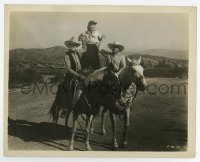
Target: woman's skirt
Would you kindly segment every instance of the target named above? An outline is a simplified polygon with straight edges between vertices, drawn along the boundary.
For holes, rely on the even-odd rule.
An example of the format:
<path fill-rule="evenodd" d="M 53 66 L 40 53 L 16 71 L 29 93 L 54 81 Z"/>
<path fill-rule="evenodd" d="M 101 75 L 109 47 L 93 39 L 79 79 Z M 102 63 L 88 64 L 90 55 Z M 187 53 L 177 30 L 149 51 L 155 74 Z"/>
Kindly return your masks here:
<path fill-rule="evenodd" d="M 99 53 L 98 48 L 96 44 L 87 44 L 87 51 L 84 53 L 83 54 L 81 60 L 81 64 L 83 69 L 87 68 L 86 69 L 91 67 L 94 70 L 101 68 L 100 67 Z"/>

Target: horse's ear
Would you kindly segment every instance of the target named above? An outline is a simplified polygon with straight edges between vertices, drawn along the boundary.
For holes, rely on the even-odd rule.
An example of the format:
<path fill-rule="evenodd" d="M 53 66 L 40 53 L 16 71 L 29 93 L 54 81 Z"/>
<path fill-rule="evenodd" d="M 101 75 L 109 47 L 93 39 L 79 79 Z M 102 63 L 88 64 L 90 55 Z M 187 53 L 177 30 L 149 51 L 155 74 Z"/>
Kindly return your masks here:
<path fill-rule="evenodd" d="M 132 60 L 127 56 L 126 55 L 126 59 L 128 63 L 128 65 L 131 65 L 132 67 L 133 63 Z"/>
<path fill-rule="evenodd" d="M 138 65 L 140 65 L 142 59 L 141 56 L 140 56 L 138 60 Z"/>

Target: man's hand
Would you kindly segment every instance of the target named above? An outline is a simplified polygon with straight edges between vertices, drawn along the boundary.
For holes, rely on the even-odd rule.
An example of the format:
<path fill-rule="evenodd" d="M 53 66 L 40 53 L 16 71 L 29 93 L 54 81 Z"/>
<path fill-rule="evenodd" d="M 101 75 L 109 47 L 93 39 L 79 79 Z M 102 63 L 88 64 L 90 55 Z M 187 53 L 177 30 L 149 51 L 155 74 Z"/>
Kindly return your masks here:
<path fill-rule="evenodd" d="M 87 78 L 85 76 L 80 74 L 79 78 L 82 80 L 85 80 Z"/>

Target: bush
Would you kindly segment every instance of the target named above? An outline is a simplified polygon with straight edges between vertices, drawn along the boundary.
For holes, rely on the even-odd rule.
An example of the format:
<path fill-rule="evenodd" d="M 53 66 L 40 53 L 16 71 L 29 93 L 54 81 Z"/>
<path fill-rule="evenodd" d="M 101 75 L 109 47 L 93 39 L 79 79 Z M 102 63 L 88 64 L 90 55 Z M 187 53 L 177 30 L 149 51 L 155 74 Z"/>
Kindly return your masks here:
<path fill-rule="evenodd" d="M 41 81 L 42 77 L 41 74 L 40 74 L 34 70 L 29 68 L 30 69 L 24 69 L 10 68 L 9 75 L 9 83 L 11 84 L 15 83 L 13 84 L 24 83 L 29 83 L 37 81 Z"/>
<path fill-rule="evenodd" d="M 55 73 L 55 77 L 51 79 L 52 84 L 53 83 L 57 83 L 62 81 L 64 77 L 64 76 L 63 72 L 58 71 Z"/>

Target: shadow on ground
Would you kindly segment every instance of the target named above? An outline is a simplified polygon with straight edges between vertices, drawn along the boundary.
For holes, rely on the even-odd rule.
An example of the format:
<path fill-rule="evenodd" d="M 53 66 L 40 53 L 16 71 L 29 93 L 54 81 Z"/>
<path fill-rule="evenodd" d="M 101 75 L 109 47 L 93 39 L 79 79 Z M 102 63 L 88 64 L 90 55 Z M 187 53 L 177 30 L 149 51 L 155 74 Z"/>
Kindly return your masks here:
<path fill-rule="evenodd" d="M 8 135 L 12 136 L 17 137 L 26 142 L 38 142 L 48 146 L 50 146 L 60 150 L 67 150 L 68 145 L 64 145 L 56 140 L 70 140 L 71 134 L 71 128 L 67 127 L 65 127 L 62 125 L 46 122 L 34 123 L 36 122 L 29 122 L 25 120 L 14 120 L 9 118 L 8 121 Z M 85 137 L 84 132 L 80 129 L 79 128 L 76 132 L 75 139 L 76 142 L 80 142 L 84 143 L 85 139 Z M 90 140 L 90 144 L 94 147 L 102 147 L 106 149 L 112 150 L 112 147 L 108 145 L 97 142 L 94 140 Z M 78 148 L 74 148 L 77 150 L 81 151 L 83 149 Z M 63 149 L 64 146 L 67 149 Z"/>

